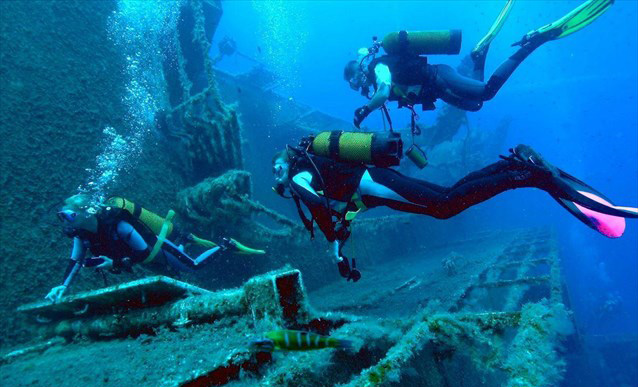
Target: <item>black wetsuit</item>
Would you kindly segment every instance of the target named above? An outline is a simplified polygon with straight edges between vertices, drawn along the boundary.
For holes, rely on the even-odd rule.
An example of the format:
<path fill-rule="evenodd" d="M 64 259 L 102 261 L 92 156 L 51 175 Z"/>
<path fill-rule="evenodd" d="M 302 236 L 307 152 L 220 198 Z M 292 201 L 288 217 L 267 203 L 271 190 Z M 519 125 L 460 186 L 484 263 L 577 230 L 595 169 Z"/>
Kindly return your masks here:
<path fill-rule="evenodd" d="M 219 250 L 219 246 L 208 250 L 195 259 L 191 257 L 175 244 L 181 242 L 185 234 L 173 229 L 172 234 L 178 237 L 175 243 L 165 239 L 156 255 L 150 262 L 145 262 L 149 256 L 158 239 L 156 235 L 151 230 L 128 211 L 112 207 L 106 207 L 96 214 L 97 220 L 97 229 L 95 233 L 84 230 L 74 230 L 67 235 L 74 238 L 74 247 L 72 255 L 64 275 L 65 284 L 71 280 L 70 276 L 77 271 L 81 265 L 96 266 L 104 261 L 97 257 L 104 256 L 113 260 L 112 272 L 117 273 L 122 270 L 129 271 L 133 265 L 144 263 L 157 273 L 168 275 L 174 275 L 180 271 L 193 271 L 210 256 Z M 85 252 L 88 248 L 94 258 L 84 259 Z"/>
<path fill-rule="evenodd" d="M 410 55 L 384 55 L 371 61 L 367 69 L 367 78 L 372 81 L 375 90 L 379 87 L 376 83 L 375 68 L 378 64 L 383 64 L 389 67 L 392 78 L 392 82 L 389 101 L 398 101 L 399 106 L 412 106 L 421 104 L 424 110 L 433 110 L 436 99 L 441 99 L 447 103 L 464 110 L 479 111 L 484 101 L 492 99 L 523 60 L 542 44 L 543 40 L 527 41 L 511 56 L 501 64 L 487 82 L 483 82 L 485 57 L 487 52 L 473 53 L 472 58 L 474 65 L 472 78 L 461 75 L 450 66 L 441 64 L 434 65 L 428 64 L 426 57 Z M 422 86 L 419 93 L 408 93 L 404 95 L 397 86 Z"/>
<path fill-rule="evenodd" d="M 450 187 L 445 187 L 403 175 L 392 169 L 339 163 L 322 157 L 310 156 L 316 165 L 321 177 L 305 156 L 298 156 L 291 164 L 289 175 L 293 177 L 290 184 L 291 192 L 308 207 L 314 219 L 329 241 L 348 239 L 349 231 L 342 229 L 350 224 L 344 220 L 345 211 L 356 211 L 358 207 L 353 201 L 353 197 L 358 193 L 361 201 L 366 208 L 385 206 L 399 211 L 427 215 L 441 219 L 449 218 L 476 204 L 480 203 L 506 190 L 524 187 L 535 187 L 548 190 L 549 173 L 524 163 L 502 160 L 471 173 Z M 324 195 L 317 195 L 295 182 L 294 177 L 306 172 L 312 175 L 311 186 L 316 193 L 323 191 Z M 335 209 L 334 201 L 345 203 L 340 209 Z M 398 196 L 392 198 L 387 195 L 388 190 Z"/>

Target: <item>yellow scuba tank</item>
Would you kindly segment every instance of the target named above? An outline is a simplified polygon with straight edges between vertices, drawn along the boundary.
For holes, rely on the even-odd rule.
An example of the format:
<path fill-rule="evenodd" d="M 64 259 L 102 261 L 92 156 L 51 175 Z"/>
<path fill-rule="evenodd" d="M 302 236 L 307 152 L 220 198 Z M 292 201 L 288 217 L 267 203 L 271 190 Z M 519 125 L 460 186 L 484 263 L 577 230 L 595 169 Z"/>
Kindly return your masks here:
<path fill-rule="evenodd" d="M 122 209 L 128 212 L 151 230 L 156 235 L 161 235 L 163 226 L 166 224 L 167 228 L 165 231 L 165 237 L 169 236 L 173 230 L 173 224 L 170 220 L 160 216 L 140 206 L 136 205 L 132 202 L 120 197 L 112 197 L 107 200 L 105 204 L 113 207 Z"/>
<path fill-rule="evenodd" d="M 400 55 L 405 53 L 413 55 L 423 55 L 446 54 L 452 55 L 459 54 L 461 46 L 462 36 L 461 30 L 456 29 L 454 30 L 406 31 L 393 32 L 386 35 L 383 39 L 381 45 L 388 54 Z"/>
<path fill-rule="evenodd" d="M 399 134 L 394 132 L 380 132 L 370 133 L 338 131 L 327 131 L 318 133 L 311 141 L 308 151 L 319 156 L 327 157 L 340 162 L 361 163 L 373 165 L 379 167 L 386 167 L 399 165 L 403 152 L 403 143 Z"/>

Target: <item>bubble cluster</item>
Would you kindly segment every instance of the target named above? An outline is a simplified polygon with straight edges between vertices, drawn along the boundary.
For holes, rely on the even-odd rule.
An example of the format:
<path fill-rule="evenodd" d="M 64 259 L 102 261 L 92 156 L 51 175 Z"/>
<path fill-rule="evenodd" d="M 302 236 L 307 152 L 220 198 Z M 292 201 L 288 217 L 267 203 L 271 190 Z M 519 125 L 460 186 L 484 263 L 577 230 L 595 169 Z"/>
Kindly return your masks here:
<path fill-rule="evenodd" d="M 181 0 L 119 0 L 118 6 L 109 19 L 108 28 L 109 39 L 123 53 L 125 61 L 123 71 L 125 82 L 125 92 L 121 99 L 125 108 L 124 125 L 120 128 L 107 127 L 102 131 L 103 137 L 100 144 L 102 151 L 96 158 L 96 167 L 87 169 L 89 176 L 87 181 L 79 187 L 80 192 L 90 193 L 96 204 L 106 196 L 108 190 L 117 177 L 134 166 L 149 136 L 155 128 L 155 117 L 158 110 L 167 103 L 162 68 L 164 45 L 171 42 L 170 36 L 175 31 Z"/>
<path fill-rule="evenodd" d="M 127 160 L 132 144 L 119 134 L 111 127 L 106 127 L 102 132 L 103 136 L 100 144 L 103 151 L 95 157 L 95 167 L 86 169 L 89 175 L 87 182 L 80 186 L 77 190 L 81 193 L 86 193 L 91 195 L 91 204 L 100 204 L 105 198 L 105 193 L 108 189 L 110 185 L 127 165 Z"/>

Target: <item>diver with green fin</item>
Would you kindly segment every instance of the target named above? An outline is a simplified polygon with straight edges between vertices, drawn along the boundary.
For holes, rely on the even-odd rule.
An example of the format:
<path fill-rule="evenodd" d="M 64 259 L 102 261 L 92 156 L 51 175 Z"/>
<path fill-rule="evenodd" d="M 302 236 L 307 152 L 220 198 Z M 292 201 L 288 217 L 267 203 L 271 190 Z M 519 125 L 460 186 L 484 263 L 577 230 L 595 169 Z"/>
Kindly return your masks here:
<path fill-rule="evenodd" d="M 526 34 L 520 41 L 513 44 L 521 47 L 500 65 L 487 82 L 484 82 L 484 67 L 487 53 L 492 41 L 500 30 L 511 10 L 514 0 L 508 0 L 487 34 L 470 53 L 474 65 L 471 77 L 459 75 L 451 66 L 439 64 L 430 64 L 424 55 L 441 54 L 458 54 L 461 46 L 461 30 L 439 31 L 423 31 L 390 33 L 380 43 L 374 38 L 374 45 L 370 48 L 359 49 L 359 59 L 348 62 L 344 70 L 344 79 L 349 82 L 350 87 L 370 99 L 368 103 L 354 111 L 354 125 L 358 128 L 364 119 L 375 109 L 381 108 L 388 119 L 390 118 L 385 107 L 386 101 L 397 101 L 400 107 L 408 107 L 412 112 L 413 123 L 415 117 L 414 106 L 421 105 L 423 110 L 433 110 L 435 101 L 439 98 L 449 104 L 468 111 L 478 111 L 482 106 L 483 102 L 492 99 L 515 70 L 532 52 L 546 42 L 562 38 L 582 29 L 598 18 L 613 4 L 614 0 L 588 0 L 558 20 Z M 382 47 L 387 54 L 380 57 L 375 57 Z M 374 89 L 373 95 L 369 96 L 370 88 Z"/>
<path fill-rule="evenodd" d="M 222 251 L 230 251 L 241 254 L 265 254 L 263 250 L 251 249 L 231 238 L 223 238 L 220 244 L 198 237 L 193 234 L 178 231 L 172 222 L 174 211 L 170 210 L 165 218 L 151 212 L 125 199 L 118 197 L 112 197 L 99 206 L 92 205 L 89 195 L 79 194 L 67 198 L 64 205 L 57 214 L 63 225 L 63 231 L 68 237 L 73 238 L 73 247 L 70 260 L 64 275 L 63 284 L 55 287 L 47 294 L 46 299 L 56 302 L 62 297 L 77 272 L 83 267 L 91 267 L 108 270 L 116 274 L 122 271 L 130 271 L 133 265 L 144 264 L 154 271 L 162 273 L 172 273 L 182 271 L 193 271 L 199 268 L 215 254 Z M 185 252 L 182 243 L 193 243 L 207 249 L 194 259 Z M 87 250 L 93 255 L 89 258 L 85 258 Z M 174 236 L 173 241 L 168 240 L 169 236 Z"/>
<path fill-rule="evenodd" d="M 399 165 L 403 152 L 403 144 L 399 134 L 394 132 L 366 133 L 331 131 L 304 138 L 297 147 L 289 146 L 273 158 L 273 172 L 276 182 L 274 189 L 280 196 L 294 199 L 301 220 L 313 238 L 315 221 L 327 240 L 334 243 L 336 262 L 341 275 L 348 280 L 358 281 L 361 275 L 353 258 L 352 267 L 341 251 L 350 234 L 350 225 L 356 214 L 371 208 L 384 206 L 402 212 L 426 215 L 440 219 L 450 218 L 505 191 L 518 188 L 531 187 L 545 191 L 576 218 L 607 237 L 618 238 L 625 232 L 625 218 L 638 218 L 638 208 L 616 206 L 604 195 L 590 186 L 549 163 L 528 145 L 519 145 L 510 151 L 510 155 L 484 168 L 469 174 L 450 187 L 446 187 L 405 176 L 390 167 Z M 311 212 L 307 217 L 301 203 Z"/>

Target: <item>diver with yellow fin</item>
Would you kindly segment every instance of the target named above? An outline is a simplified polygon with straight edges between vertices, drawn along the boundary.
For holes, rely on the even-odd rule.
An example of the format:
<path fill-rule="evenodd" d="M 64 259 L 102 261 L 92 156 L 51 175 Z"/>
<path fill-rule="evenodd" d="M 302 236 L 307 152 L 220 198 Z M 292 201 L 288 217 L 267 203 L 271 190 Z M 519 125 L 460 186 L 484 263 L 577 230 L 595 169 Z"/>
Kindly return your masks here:
<path fill-rule="evenodd" d="M 390 167 L 399 165 L 403 146 L 399 134 L 391 132 L 367 133 L 334 131 L 325 132 L 303 139 L 297 147 L 289 146 L 273 158 L 273 172 L 276 182 L 274 189 L 280 196 L 294 200 L 303 223 L 313 238 L 315 222 L 328 240 L 335 243 L 335 256 L 340 274 L 348 280 L 357 281 L 362 277 L 353 258 L 351 265 L 341 251 L 350 234 L 350 224 L 356 215 L 371 208 L 384 206 L 397 211 L 426 215 L 441 219 L 446 219 L 508 190 L 527 187 L 540 189 L 551 195 L 554 199 L 579 220 L 609 238 L 619 238 L 625 231 L 625 218 L 638 218 L 638 208 L 616 206 L 600 192 L 549 163 L 528 145 L 520 145 L 510 150 L 510 156 L 501 156 L 501 160 L 469 174 L 450 187 L 445 187 L 403 175 Z M 311 212 L 307 217 L 301 203 Z"/>
<path fill-rule="evenodd" d="M 98 206 L 92 205 L 89 195 L 79 194 L 67 198 L 57 215 L 63 225 L 63 231 L 68 237 L 73 238 L 73 247 L 62 285 L 54 287 L 45 298 L 54 302 L 61 298 L 77 272 L 83 267 L 91 267 L 108 270 L 116 274 L 122 271 L 130 271 L 133 265 L 144 264 L 152 270 L 160 273 L 186 271 L 193 271 L 199 268 L 216 253 L 223 251 L 230 251 L 241 254 L 264 254 L 264 250 L 256 250 L 245 246 L 231 238 L 223 238 L 220 244 L 198 237 L 191 233 L 185 233 L 178 231 L 172 222 L 174 211 L 170 210 L 165 218 L 151 212 L 123 198 L 113 197 Z M 207 249 L 194 259 L 185 252 L 182 243 L 193 243 Z M 87 250 L 93 255 L 89 258 L 85 258 Z M 167 238 L 174 236 L 173 243 Z"/>
<path fill-rule="evenodd" d="M 490 44 L 501 28 L 510 12 L 514 1 L 508 0 L 487 34 L 472 51 L 471 56 L 474 66 L 471 78 L 458 74 L 451 66 L 439 64 L 429 64 L 425 55 L 444 54 L 458 54 L 461 46 L 461 30 L 435 31 L 402 31 L 388 34 L 380 43 L 375 37 L 372 47 L 359 49 L 359 59 L 348 62 L 344 70 L 344 78 L 353 90 L 359 91 L 371 101 L 354 111 L 354 125 L 358 128 L 364 119 L 375 109 L 381 108 L 389 120 L 389 115 L 385 106 L 386 101 L 397 101 L 400 107 L 407 107 L 412 110 L 413 122 L 415 117 L 414 106 L 421 105 L 423 110 L 433 110 L 435 100 L 440 99 L 463 110 L 476 111 L 482 107 L 483 102 L 492 99 L 515 70 L 532 52 L 546 42 L 562 38 L 582 29 L 598 18 L 613 4 L 614 0 L 588 0 L 558 20 L 528 33 L 518 42 L 513 44 L 521 47 L 498 67 L 488 81 L 484 82 L 484 64 Z M 387 55 L 375 57 L 382 47 Z M 370 97 L 371 87 L 374 93 Z"/>

